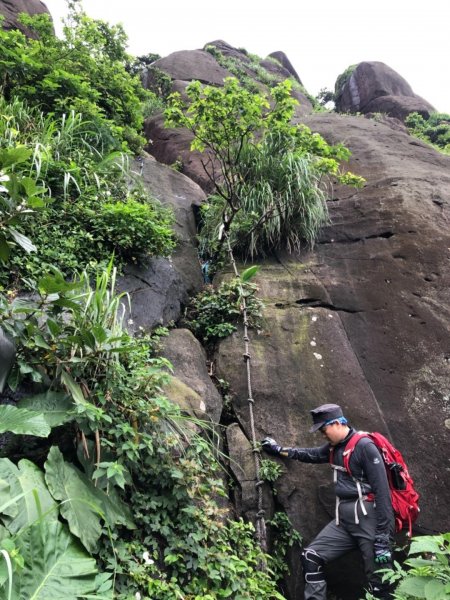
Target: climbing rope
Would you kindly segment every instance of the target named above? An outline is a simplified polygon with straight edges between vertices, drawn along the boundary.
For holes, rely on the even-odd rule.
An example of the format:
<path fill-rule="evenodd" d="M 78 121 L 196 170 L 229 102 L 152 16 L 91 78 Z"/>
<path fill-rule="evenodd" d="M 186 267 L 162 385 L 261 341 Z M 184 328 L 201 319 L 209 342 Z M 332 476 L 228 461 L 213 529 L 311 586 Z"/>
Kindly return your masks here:
<path fill-rule="evenodd" d="M 264 520 L 265 511 L 263 507 L 263 482 L 260 477 L 261 464 L 260 449 L 257 442 L 254 420 L 254 400 L 252 394 L 251 363 L 250 348 L 249 344 L 250 342 L 248 331 L 249 324 L 247 310 L 247 305 L 240 277 L 234 257 L 229 237 L 227 231 L 223 231 L 227 245 L 227 249 L 235 275 L 239 282 L 239 289 L 243 316 L 244 334 L 243 338 L 245 348 L 243 357 L 246 364 L 249 414 L 252 440 L 252 449 L 254 460 L 256 478 L 256 482 L 255 486 L 257 490 L 258 500 L 256 518 L 256 534 L 259 545 L 264 552 L 267 552 L 267 539 L 265 519 Z"/>

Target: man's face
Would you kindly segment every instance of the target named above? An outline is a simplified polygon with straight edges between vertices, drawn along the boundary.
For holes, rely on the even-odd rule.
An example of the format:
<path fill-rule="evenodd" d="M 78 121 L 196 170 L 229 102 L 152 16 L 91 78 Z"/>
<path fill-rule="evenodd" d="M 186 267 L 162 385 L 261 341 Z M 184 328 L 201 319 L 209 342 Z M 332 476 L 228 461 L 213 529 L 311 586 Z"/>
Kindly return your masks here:
<path fill-rule="evenodd" d="M 320 433 L 332 444 L 330 445 L 335 445 L 344 439 L 347 434 L 348 428 L 337 421 L 330 424 L 324 426 L 319 429 Z"/>

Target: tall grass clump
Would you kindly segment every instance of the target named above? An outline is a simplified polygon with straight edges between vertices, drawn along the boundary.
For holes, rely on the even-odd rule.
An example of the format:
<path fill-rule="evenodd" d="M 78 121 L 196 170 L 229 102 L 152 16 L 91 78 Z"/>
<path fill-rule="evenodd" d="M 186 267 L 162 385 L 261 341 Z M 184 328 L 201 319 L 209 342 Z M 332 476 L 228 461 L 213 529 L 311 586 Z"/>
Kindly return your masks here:
<path fill-rule="evenodd" d="M 300 251 L 302 243 L 313 244 L 320 228 L 326 221 L 328 216 L 325 189 L 321 184 L 322 174 L 316 169 L 314 158 L 310 155 L 295 149 L 295 144 L 293 139 L 276 132 L 266 136 L 261 144 L 246 144 L 242 149 L 239 163 L 241 176 L 237 185 L 237 194 L 240 199 L 240 211 L 229 228 L 233 247 L 244 257 L 253 257 L 266 254 L 273 250 L 287 249 L 290 253 Z M 226 202 L 217 194 L 209 198 L 209 204 L 203 209 L 204 227 L 201 233 L 201 241 L 210 248 L 210 240 L 218 240 L 218 234 L 226 208 Z"/>

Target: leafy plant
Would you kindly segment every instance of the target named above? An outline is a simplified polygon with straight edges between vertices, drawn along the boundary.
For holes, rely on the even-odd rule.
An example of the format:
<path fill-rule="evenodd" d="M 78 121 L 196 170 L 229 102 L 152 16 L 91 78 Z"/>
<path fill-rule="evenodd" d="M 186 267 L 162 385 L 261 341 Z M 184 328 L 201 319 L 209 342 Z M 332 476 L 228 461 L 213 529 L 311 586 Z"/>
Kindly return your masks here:
<path fill-rule="evenodd" d="M 17 145 L 10 148 L 0 149 L 0 261 L 6 263 L 10 256 L 11 249 L 17 244 L 27 252 L 36 251 L 36 248 L 30 239 L 21 233 L 16 227 L 29 215 L 37 210 L 44 208 L 45 204 L 43 197 L 46 190 L 43 186 L 38 186 L 35 178 L 16 173 L 14 168 L 21 163 L 27 162 L 33 151 L 25 146 Z"/>
<path fill-rule="evenodd" d="M 281 466 L 277 463 L 271 460 L 262 459 L 260 466 L 260 475 L 263 480 L 270 483 L 274 483 L 282 475 L 283 471 Z"/>
<path fill-rule="evenodd" d="M 203 215 L 204 228 L 203 253 L 217 259 L 223 243 L 223 235 L 219 241 L 217 233 L 222 224 L 230 231 L 236 218 L 239 224 L 235 226 L 235 233 L 244 228 L 246 253 L 250 255 L 271 250 L 284 244 L 289 248 L 298 250 L 300 237 L 296 232 L 302 217 L 303 230 L 300 235 L 309 232 L 307 240 L 311 241 L 326 216 L 323 193 L 319 186 L 322 176 L 330 174 L 347 183 L 362 185 L 363 180 L 351 174 L 340 175 L 339 162 L 349 158 L 350 152 L 341 145 L 331 146 L 320 136 L 304 126 L 294 126 L 290 123 L 296 102 L 290 95 L 292 83 L 288 80 L 270 89 L 271 103 L 266 96 L 251 93 L 240 87 L 236 79 L 227 78 L 222 88 L 202 87 L 200 82 L 193 82 L 185 89 L 191 104 L 185 104 L 178 93 L 169 96 L 169 105 L 165 112 L 167 126 L 186 126 L 195 136 L 190 148 L 205 153 L 204 168 L 215 191 Z M 297 211 L 298 217 L 285 236 L 290 221 L 284 216 Z M 269 153 L 278 150 L 277 158 L 283 164 L 279 168 Z M 250 241 L 258 235 L 262 241 L 259 245 Z M 300 192 L 300 199 L 293 193 L 294 189 Z M 291 207 L 293 198 L 296 204 Z"/>
<path fill-rule="evenodd" d="M 8 268 L 0 272 L 0 284 L 21 286 L 20 278 L 25 279 L 28 287 L 55 265 L 68 277 L 86 265 L 93 272 L 97 263 L 106 264 L 114 250 L 118 266 L 125 260 L 141 260 L 146 256 L 170 253 L 174 245 L 174 238 L 171 226 L 173 221 L 172 211 L 150 197 L 144 189 L 130 178 L 128 159 L 123 153 L 113 152 L 104 130 L 97 130 L 95 123 L 84 120 L 80 114 L 72 113 L 57 120 L 29 107 L 18 99 L 10 103 L 0 99 L 0 112 L 4 118 L 0 123 L 0 156 L 10 156 L 9 161 L 22 159 L 13 165 L 14 173 L 6 175 L 17 199 L 8 199 L 6 192 L 1 193 L 0 201 L 6 198 L 12 207 L 0 212 L 0 221 L 3 215 L 10 225 L 0 230 L 0 250 L 4 249 L 4 258 L 8 257 Z M 8 253 L 14 238 L 1 243 L 2 232 L 13 226 L 19 241 L 29 239 L 35 252 L 31 255 L 17 246 L 14 253 Z M 42 196 L 24 196 L 21 180 L 25 181 L 29 194 L 40 192 Z M 39 181 L 40 185 L 32 187 L 31 181 Z"/>
<path fill-rule="evenodd" d="M 320 105 L 325 107 L 328 103 L 332 102 L 334 105 L 335 97 L 335 93 L 332 91 L 326 88 L 322 88 L 319 92 L 317 96 L 317 101 L 318 101 Z"/>
<path fill-rule="evenodd" d="M 384 571 L 383 579 L 395 585 L 394 600 L 414 600 L 418 599 L 435 600 L 442 600 L 450 597 L 450 533 L 434 536 L 423 536 L 413 538 L 409 549 L 408 556 L 403 566 L 396 562 L 393 569 Z"/>
<path fill-rule="evenodd" d="M 29 39 L 17 30 L 0 32 L 0 43 L 2 50 L 1 64 L 3 73 L 3 92 L 8 101 L 14 97 L 35 103 L 47 114 L 52 113 L 58 116 L 74 111 L 83 113 L 86 119 L 108 127 L 113 134 L 117 148 L 140 150 L 143 140 L 139 134 L 142 124 L 141 101 L 147 97 L 138 77 L 128 73 L 126 69 L 129 59 L 125 51 L 127 38 L 120 25 L 110 26 L 105 21 L 89 19 L 78 2 L 70 2 L 69 7 L 69 16 L 61 39 L 54 36 L 49 15 L 30 16 L 25 14 L 21 18 L 23 23 L 37 32 L 37 39 Z"/>
<path fill-rule="evenodd" d="M 235 278 L 229 281 L 223 281 L 216 290 L 211 284 L 193 298 L 186 312 L 186 324 L 201 341 L 207 344 L 213 343 L 219 339 L 227 337 L 236 330 L 238 321 L 241 316 L 241 285 L 246 300 L 250 326 L 260 328 L 262 323 L 262 302 L 256 297 L 257 285 Z"/>
<path fill-rule="evenodd" d="M 289 550 L 295 546 L 301 547 L 302 538 L 292 525 L 288 516 L 283 512 L 276 512 L 273 517 L 268 523 L 272 529 L 274 541 L 273 542 L 273 566 L 276 578 L 281 579 L 288 571 L 288 562 L 287 557 Z"/>
<path fill-rule="evenodd" d="M 432 113 L 427 119 L 418 113 L 414 112 L 409 114 L 405 119 L 405 123 L 411 134 L 430 144 L 439 151 L 450 155 L 450 115 L 443 113 Z"/>

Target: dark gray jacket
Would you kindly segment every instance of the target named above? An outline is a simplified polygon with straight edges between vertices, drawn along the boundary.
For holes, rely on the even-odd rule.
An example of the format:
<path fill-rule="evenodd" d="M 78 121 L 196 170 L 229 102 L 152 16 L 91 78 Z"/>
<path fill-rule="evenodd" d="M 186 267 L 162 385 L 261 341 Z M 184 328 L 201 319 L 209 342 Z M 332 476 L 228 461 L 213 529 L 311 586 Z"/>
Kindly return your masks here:
<path fill-rule="evenodd" d="M 336 494 L 341 500 L 358 499 L 357 479 L 360 483 L 363 495 L 374 494 L 377 520 L 377 534 L 386 534 L 391 532 L 393 524 L 393 513 L 390 490 L 383 460 L 379 451 L 371 439 L 366 437 L 357 443 L 350 457 L 349 465 L 352 475 L 348 474 L 345 470 L 337 470 Z M 316 448 L 283 448 L 289 458 L 295 459 L 307 463 L 330 463 L 330 453 L 333 448 L 333 464 L 343 468 L 343 454 L 346 444 L 356 432 L 352 427 L 349 433 L 343 441 L 333 447 L 328 443 Z"/>

